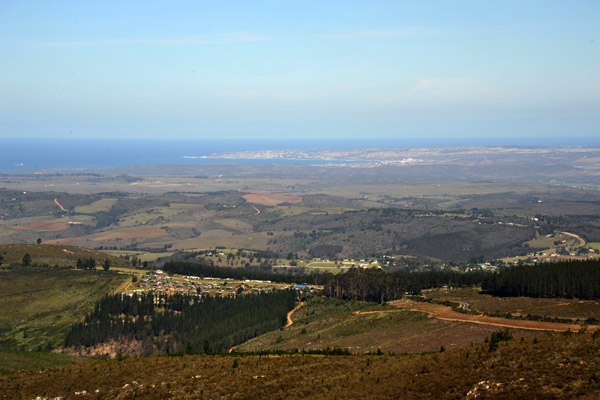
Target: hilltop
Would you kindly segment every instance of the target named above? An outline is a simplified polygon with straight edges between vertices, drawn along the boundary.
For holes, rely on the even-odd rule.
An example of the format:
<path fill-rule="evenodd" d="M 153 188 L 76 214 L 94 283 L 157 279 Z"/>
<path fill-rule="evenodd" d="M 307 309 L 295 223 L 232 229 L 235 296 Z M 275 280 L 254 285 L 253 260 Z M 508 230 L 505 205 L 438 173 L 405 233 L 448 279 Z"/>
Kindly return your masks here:
<path fill-rule="evenodd" d="M 31 258 L 31 264 L 65 267 L 75 267 L 78 259 L 88 259 L 93 258 L 98 266 L 102 265 L 103 261 L 108 258 L 111 262 L 111 266 L 129 266 L 128 260 L 98 251 L 76 246 L 66 245 L 53 245 L 41 243 L 42 244 L 12 244 L 0 245 L 0 254 L 3 258 L 1 265 L 21 265 L 24 254 L 30 254 Z"/>

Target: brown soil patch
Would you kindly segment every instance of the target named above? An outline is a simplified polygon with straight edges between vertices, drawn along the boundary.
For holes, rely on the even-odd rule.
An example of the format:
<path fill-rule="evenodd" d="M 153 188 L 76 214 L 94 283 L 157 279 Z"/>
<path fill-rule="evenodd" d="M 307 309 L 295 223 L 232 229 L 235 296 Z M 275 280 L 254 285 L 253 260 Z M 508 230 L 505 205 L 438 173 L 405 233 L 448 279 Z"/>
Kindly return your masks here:
<path fill-rule="evenodd" d="M 299 196 L 281 195 L 269 193 L 249 193 L 242 196 L 247 202 L 257 204 L 268 206 L 276 206 L 281 203 L 293 203 L 295 204 L 301 202 L 303 198 Z"/>
<path fill-rule="evenodd" d="M 576 332 L 582 327 L 577 324 L 569 324 L 523 320 L 517 320 L 479 315 L 464 314 L 452 311 L 451 307 L 435 304 L 425 303 L 403 300 L 397 300 L 389 304 L 405 309 L 427 313 L 430 317 L 447 321 L 453 321 L 487 325 L 509 328 L 530 330 L 545 331 L 565 332 L 569 330 Z M 600 328 L 599 326 L 589 326 L 588 330 L 596 330 Z"/>
<path fill-rule="evenodd" d="M 47 221 L 39 223 L 21 226 L 8 227 L 7 229 L 13 231 L 39 230 L 40 231 L 57 231 L 64 230 L 68 228 L 68 224 L 64 223 L 60 223 L 53 221 Z"/>

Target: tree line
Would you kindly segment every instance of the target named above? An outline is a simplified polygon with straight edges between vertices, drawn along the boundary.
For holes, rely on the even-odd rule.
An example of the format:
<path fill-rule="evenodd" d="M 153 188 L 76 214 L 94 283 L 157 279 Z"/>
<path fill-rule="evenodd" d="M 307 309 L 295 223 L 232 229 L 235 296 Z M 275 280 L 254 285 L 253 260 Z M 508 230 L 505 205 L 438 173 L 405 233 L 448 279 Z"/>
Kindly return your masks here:
<path fill-rule="evenodd" d="M 65 347 L 78 346 L 88 347 L 113 340 L 118 341 L 127 341 L 136 340 L 142 342 L 142 354 L 164 353 L 168 354 L 181 353 L 195 354 L 202 353 L 218 353 L 226 351 L 233 346 L 266 332 L 280 328 L 286 321 L 287 312 L 293 308 L 296 300 L 295 290 L 280 290 L 274 292 L 222 298 L 209 296 L 199 297 L 183 295 L 159 295 L 152 293 L 143 294 L 107 296 L 100 300 L 82 322 L 73 325 L 65 340 Z"/>
<path fill-rule="evenodd" d="M 325 280 L 324 289 L 326 295 L 338 298 L 365 301 L 383 302 L 401 298 L 405 295 L 419 295 L 423 289 L 436 288 L 445 286 L 460 287 L 480 285 L 486 273 L 482 272 L 431 271 L 399 272 L 386 272 L 376 269 L 359 269 L 353 268 L 342 274 L 331 275 Z"/>
<path fill-rule="evenodd" d="M 498 296 L 557 297 L 589 299 L 600 299 L 600 261 L 596 260 L 569 261 L 507 267 L 498 272 L 471 271 L 465 272 L 442 270 L 435 271 L 387 272 L 376 269 L 351 269 L 341 274 L 317 273 L 304 275 L 250 270 L 246 268 L 226 268 L 184 263 L 170 263 L 165 266 L 165 270 L 171 273 L 222 278 L 266 280 L 291 283 L 299 282 L 324 286 L 324 294 L 335 298 L 382 302 L 400 298 L 406 294 L 412 295 L 420 294 L 423 289 L 446 287 L 464 287 L 481 286 L 483 290 Z"/>
<path fill-rule="evenodd" d="M 577 298 L 582 299 L 600 299 L 600 260 L 586 260 L 584 261 L 570 261 L 546 263 L 531 265 L 518 266 L 507 268 L 495 274 L 488 274 L 482 283 L 482 289 L 492 294 L 499 296 L 553 297 Z"/>

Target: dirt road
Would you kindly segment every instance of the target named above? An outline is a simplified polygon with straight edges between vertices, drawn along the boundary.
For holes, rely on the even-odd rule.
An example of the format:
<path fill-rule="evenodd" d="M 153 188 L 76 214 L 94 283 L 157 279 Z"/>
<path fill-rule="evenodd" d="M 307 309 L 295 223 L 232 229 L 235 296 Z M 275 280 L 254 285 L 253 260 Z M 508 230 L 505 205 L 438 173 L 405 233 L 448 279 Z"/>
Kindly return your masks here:
<path fill-rule="evenodd" d="M 304 302 L 301 302 L 300 304 L 289 312 L 287 314 L 287 323 L 284 328 L 286 328 L 292 325 L 293 324 L 293 320 L 291 318 L 294 312 L 298 311 L 304 304 Z"/>
<path fill-rule="evenodd" d="M 463 322 L 509 328 L 531 330 L 544 331 L 565 332 L 569 330 L 576 333 L 582 327 L 577 324 L 570 324 L 524 320 L 517 320 L 479 315 L 462 314 L 454 311 L 449 307 L 436 304 L 416 302 L 408 300 L 398 300 L 388 303 L 394 306 L 407 310 L 427 313 L 431 317 L 441 320 Z M 600 326 L 590 325 L 587 330 L 592 331 L 600 329 Z"/>
<path fill-rule="evenodd" d="M 67 212 L 69 211 L 66 209 L 59 203 L 57 197 L 56 199 L 55 197 L 54 202 L 62 211 Z"/>
<path fill-rule="evenodd" d="M 584 239 L 577 235 L 572 233 L 566 232 L 561 232 L 565 235 L 572 237 L 577 240 L 578 240 L 579 244 L 579 247 L 582 247 L 586 245 L 586 243 Z"/>

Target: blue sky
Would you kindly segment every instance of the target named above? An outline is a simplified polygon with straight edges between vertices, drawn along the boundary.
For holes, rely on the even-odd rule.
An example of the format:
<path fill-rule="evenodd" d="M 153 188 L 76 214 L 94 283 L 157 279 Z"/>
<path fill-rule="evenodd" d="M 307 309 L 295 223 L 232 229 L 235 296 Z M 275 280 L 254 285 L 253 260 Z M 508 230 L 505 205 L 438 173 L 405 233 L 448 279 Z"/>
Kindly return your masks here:
<path fill-rule="evenodd" d="M 98 1 L 5 1 L 0 1 L 0 137 L 135 138 L 371 138 L 450 138 L 521 137 L 600 136 L 600 1 L 398 1 Z"/>

